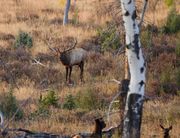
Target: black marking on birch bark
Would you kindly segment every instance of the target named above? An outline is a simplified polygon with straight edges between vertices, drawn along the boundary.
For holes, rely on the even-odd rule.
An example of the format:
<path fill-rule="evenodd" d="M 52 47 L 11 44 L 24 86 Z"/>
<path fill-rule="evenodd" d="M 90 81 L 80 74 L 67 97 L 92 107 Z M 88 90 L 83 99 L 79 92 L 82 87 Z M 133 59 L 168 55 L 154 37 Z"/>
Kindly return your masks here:
<path fill-rule="evenodd" d="M 127 44 L 126 47 L 128 49 L 130 49 L 131 45 L 132 44 Z"/>
<path fill-rule="evenodd" d="M 131 4 L 132 0 L 129 0 L 128 4 Z"/>
<path fill-rule="evenodd" d="M 126 101 L 127 94 L 129 90 L 129 84 L 130 80 L 129 79 L 125 79 L 121 81 L 121 87 L 119 87 L 119 91 L 122 91 L 121 96 L 120 94 L 121 98 L 120 96 L 121 100 L 120 102 L 121 102 L 123 106 L 123 108 L 124 108 Z"/>
<path fill-rule="evenodd" d="M 121 90 L 122 91 L 126 93 L 129 91 L 129 86 L 130 80 L 128 79 L 124 79 L 123 81 L 122 79 L 121 85 L 122 83 Z"/>
<path fill-rule="evenodd" d="M 144 81 L 142 80 L 139 82 L 140 86 L 144 85 Z"/>
<path fill-rule="evenodd" d="M 126 13 L 125 11 L 124 16 L 129 16 L 130 14 L 126 9 Z"/>
<path fill-rule="evenodd" d="M 132 17 L 133 22 L 136 18 L 137 17 L 136 10 L 134 10 L 132 16 Z"/>
<path fill-rule="evenodd" d="M 140 51 L 139 42 L 139 34 L 135 34 L 134 37 L 134 41 L 133 42 L 134 46 L 134 50 L 137 56 L 137 59 L 139 59 L 139 49 Z"/>
<path fill-rule="evenodd" d="M 134 21 L 133 26 L 134 30 L 136 26 L 135 22 Z"/>
<path fill-rule="evenodd" d="M 144 62 L 144 67 L 146 67 L 146 62 Z"/>
<path fill-rule="evenodd" d="M 142 79 L 139 83 L 140 87 L 139 88 L 139 92 L 144 84 L 145 84 L 143 80 Z"/>
<path fill-rule="evenodd" d="M 144 67 L 141 67 L 140 69 L 140 73 L 143 73 L 144 71 Z"/>
<path fill-rule="evenodd" d="M 127 100 L 128 100 L 127 107 L 128 105 L 128 108 L 125 113 L 124 125 L 123 128 L 125 128 L 123 132 L 124 137 L 125 136 L 128 136 L 130 138 L 139 138 L 140 136 L 140 130 L 142 114 L 143 104 L 143 100 L 142 95 L 134 93 L 130 94 Z"/>

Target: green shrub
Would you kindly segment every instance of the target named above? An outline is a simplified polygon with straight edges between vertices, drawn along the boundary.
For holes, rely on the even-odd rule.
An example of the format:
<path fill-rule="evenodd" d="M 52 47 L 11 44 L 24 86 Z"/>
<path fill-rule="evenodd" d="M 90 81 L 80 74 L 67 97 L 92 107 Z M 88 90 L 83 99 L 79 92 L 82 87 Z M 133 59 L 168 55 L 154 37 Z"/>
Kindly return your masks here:
<path fill-rule="evenodd" d="M 5 117 L 10 118 L 15 115 L 15 120 L 17 120 L 22 119 L 23 115 L 23 111 L 22 110 L 19 106 L 17 102 L 16 98 L 13 94 L 13 92 L 11 89 L 10 91 L 6 93 L 3 95 L 1 95 L 0 105 L 0 109 L 3 113 L 5 116 Z"/>
<path fill-rule="evenodd" d="M 169 7 L 173 5 L 174 1 L 175 0 L 165 0 L 165 4 Z"/>
<path fill-rule="evenodd" d="M 15 48 L 24 47 L 31 48 L 33 45 L 33 39 L 32 38 L 28 33 L 20 31 L 17 37 L 16 38 L 14 45 Z"/>
<path fill-rule="evenodd" d="M 179 79 L 178 81 L 178 78 L 176 83 L 175 84 L 175 79 L 176 79 L 173 75 L 173 70 L 171 69 L 167 69 L 161 73 L 160 80 L 160 94 L 163 93 L 161 94 L 165 93 L 168 94 L 177 95 L 177 89 Z M 180 77 L 180 76 L 178 76 L 179 74 L 177 72 L 177 77 Z"/>
<path fill-rule="evenodd" d="M 79 22 L 79 10 L 76 8 L 73 15 L 72 20 L 72 24 L 77 25 Z"/>
<path fill-rule="evenodd" d="M 39 101 L 39 104 L 43 106 L 50 107 L 48 106 L 58 107 L 58 98 L 54 91 L 53 90 L 49 90 L 51 91 L 48 91 L 47 95 L 43 97 L 42 96 L 41 94 Z"/>
<path fill-rule="evenodd" d="M 166 70 L 162 72 L 160 78 L 161 83 L 169 83 L 171 80 L 170 75 L 170 71 L 168 70 Z"/>
<path fill-rule="evenodd" d="M 75 97 L 74 97 L 70 94 L 66 96 L 65 101 L 63 105 L 63 108 L 66 109 L 71 110 L 76 108 Z"/>
<path fill-rule="evenodd" d="M 104 100 L 100 98 L 96 92 L 92 89 L 88 89 L 90 88 L 83 90 L 85 91 L 80 91 L 76 96 L 76 103 L 77 107 L 82 109 L 89 110 L 99 109 L 103 109 L 105 106 L 106 105 Z"/>
<path fill-rule="evenodd" d="M 180 86 L 180 69 L 178 69 L 176 75 L 176 82 L 177 86 Z"/>
<path fill-rule="evenodd" d="M 152 34 L 151 30 L 147 29 L 143 31 L 142 31 L 140 36 L 141 38 L 141 42 L 143 47 L 149 48 L 152 47 L 152 35 L 150 34 Z"/>
<path fill-rule="evenodd" d="M 169 13 L 167 19 L 166 24 L 163 26 L 162 31 L 164 33 L 175 33 L 179 31 L 180 31 L 180 16 L 177 12 L 175 8 L 172 8 Z"/>
<path fill-rule="evenodd" d="M 167 71 L 162 72 L 160 77 L 160 81 L 161 91 L 162 92 L 168 93 L 169 89 L 168 85 L 169 87 L 168 83 L 169 84 L 171 80 L 170 75 L 170 71 L 165 70 Z"/>
<path fill-rule="evenodd" d="M 57 108 L 58 107 L 59 107 L 58 101 L 58 97 L 57 96 L 53 90 L 49 90 L 51 91 L 48 91 L 47 95 L 43 97 L 42 98 L 42 94 L 40 97 L 38 101 L 38 112 L 41 113 L 48 113 L 49 111 L 49 107 L 52 106 Z"/>
<path fill-rule="evenodd" d="M 116 26 L 109 23 L 104 27 L 106 28 L 98 28 L 97 30 L 97 34 L 99 38 L 99 43 L 101 46 L 101 50 L 102 52 L 107 51 L 115 50 L 119 48 L 120 46 L 120 36 L 116 27 Z"/>
<path fill-rule="evenodd" d="M 175 49 L 176 56 L 180 57 L 180 41 L 177 41 Z"/>

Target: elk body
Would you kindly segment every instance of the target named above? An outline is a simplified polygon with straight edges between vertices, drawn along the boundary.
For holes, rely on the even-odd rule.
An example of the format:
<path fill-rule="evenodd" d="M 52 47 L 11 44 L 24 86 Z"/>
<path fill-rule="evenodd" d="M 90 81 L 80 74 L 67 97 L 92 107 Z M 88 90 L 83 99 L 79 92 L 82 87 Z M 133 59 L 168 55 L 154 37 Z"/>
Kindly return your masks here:
<path fill-rule="evenodd" d="M 71 82 L 71 76 L 72 68 L 74 65 L 78 65 L 80 69 L 80 78 L 82 83 L 83 79 L 83 75 L 84 67 L 84 62 L 86 58 L 87 53 L 84 49 L 80 48 L 75 48 L 68 51 L 65 51 L 60 54 L 60 59 L 62 63 L 66 68 L 66 82 L 67 80 L 70 84 Z"/>
<path fill-rule="evenodd" d="M 159 126 L 163 129 L 164 137 L 165 138 L 170 138 L 169 132 L 170 132 L 171 129 L 172 131 L 172 126 L 171 126 L 167 128 L 165 128 L 161 125 Z"/>
<path fill-rule="evenodd" d="M 82 83 L 83 79 L 83 75 L 84 67 L 84 63 L 87 57 L 87 51 L 82 48 L 75 48 L 76 44 L 77 44 L 77 40 L 76 39 L 74 45 L 70 48 L 65 50 L 62 52 L 58 49 L 50 49 L 57 52 L 59 56 L 60 60 L 65 67 L 66 69 L 66 82 L 71 83 L 71 75 L 73 66 L 78 65 L 80 69 L 80 78 Z"/>

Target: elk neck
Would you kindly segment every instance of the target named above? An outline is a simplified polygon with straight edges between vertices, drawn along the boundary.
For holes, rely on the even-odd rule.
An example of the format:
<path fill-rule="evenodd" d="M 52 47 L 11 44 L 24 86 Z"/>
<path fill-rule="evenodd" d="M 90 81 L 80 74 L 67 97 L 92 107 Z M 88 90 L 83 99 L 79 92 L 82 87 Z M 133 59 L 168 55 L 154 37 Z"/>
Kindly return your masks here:
<path fill-rule="evenodd" d="M 71 62 L 71 58 L 68 52 L 64 52 L 60 54 L 60 61 L 61 61 L 63 65 L 68 66 L 69 66 Z"/>

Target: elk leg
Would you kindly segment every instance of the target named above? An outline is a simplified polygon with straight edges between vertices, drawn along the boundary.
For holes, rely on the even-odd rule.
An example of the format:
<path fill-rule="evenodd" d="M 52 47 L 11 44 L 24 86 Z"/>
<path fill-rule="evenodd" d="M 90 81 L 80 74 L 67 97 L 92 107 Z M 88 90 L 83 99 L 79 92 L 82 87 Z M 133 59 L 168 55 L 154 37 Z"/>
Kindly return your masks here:
<path fill-rule="evenodd" d="M 68 67 L 70 68 L 69 77 L 69 83 L 71 83 L 71 78 L 72 66 Z"/>
<path fill-rule="evenodd" d="M 68 72 L 68 67 L 66 67 L 66 83 L 68 79 L 68 74 L 69 70 Z"/>
<path fill-rule="evenodd" d="M 83 81 L 83 72 L 84 62 L 81 62 L 79 66 L 80 68 L 80 77 L 82 83 Z"/>

